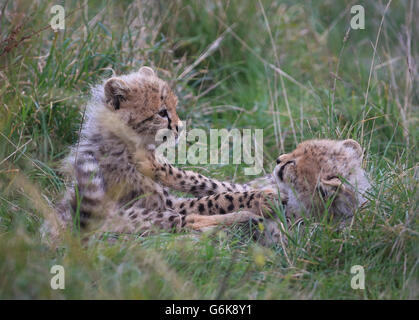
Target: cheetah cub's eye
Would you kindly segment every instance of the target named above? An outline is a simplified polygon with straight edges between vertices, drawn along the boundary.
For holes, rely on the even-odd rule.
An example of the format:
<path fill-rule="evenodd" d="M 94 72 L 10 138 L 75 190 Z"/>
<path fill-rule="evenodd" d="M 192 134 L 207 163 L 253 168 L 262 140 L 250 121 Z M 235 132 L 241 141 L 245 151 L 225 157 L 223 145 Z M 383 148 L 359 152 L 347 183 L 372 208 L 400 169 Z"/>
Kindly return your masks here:
<path fill-rule="evenodd" d="M 158 116 L 165 117 L 166 117 L 167 119 L 168 115 L 167 111 L 168 110 L 165 109 L 161 110 L 158 114 L 160 115 Z"/>

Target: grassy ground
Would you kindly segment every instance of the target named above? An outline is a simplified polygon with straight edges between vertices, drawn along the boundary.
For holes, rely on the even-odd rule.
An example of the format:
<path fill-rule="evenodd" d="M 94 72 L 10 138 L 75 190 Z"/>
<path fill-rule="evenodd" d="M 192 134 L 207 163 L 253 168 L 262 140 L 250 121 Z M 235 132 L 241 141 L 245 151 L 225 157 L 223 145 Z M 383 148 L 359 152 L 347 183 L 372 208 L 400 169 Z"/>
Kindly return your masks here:
<path fill-rule="evenodd" d="M 349 30 L 351 1 L 209 1 L 117 1 L 65 1 L 65 30 L 55 34 L 49 27 L 50 9 L 54 1 L 3 1 L 0 7 L 0 298 L 48 298 L 69 299 L 92 298 L 149 298 L 306 299 L 419 299 L 418 256 L 418 86 L 419 26 L 413 19 L 419 15 L 419 3 L 393 0 L 386 11 L 387 1 L 361 1 L 365 8 L 365 30 Z M 192 128 L 264 128 L 264 163 L 267 173 L 273 168 L 274 159 L 282 152 L 292 150 L 298 142 L 311 138 L 352 138 L 360 141 L 366 151 L 365 167 L 373 183 L 369 206 L 358 212 L 350 232 L 336 235 L 327 224 L 318 224 L 303 236 L 291 233 L 288 247 L 265 248 L 232 232 L 198 237 L 164 234 L 144 239 L 136 237 L 111 244 L 96 239 L 83 246 L 78 237 L 69 235 L 53 249 L 42 243 L 39 229 L 52 204 L 64 189 L 59 163 L 76 139 L 90 85 L 112 74 L 132 71 L 143 65 L 151 65 L 175 87 L 180 99 L 179 114 Z M 204 165 L 195 169 L 217 178 L 245 181 L 251 178 L 243 175 L 243 165 Z M 66 273 L 66 290 L 50 290 L 51 265 L 64 265 Z M 365 290 L 350 289 L 352 265 L 363 265 L 366 275 Z"/>

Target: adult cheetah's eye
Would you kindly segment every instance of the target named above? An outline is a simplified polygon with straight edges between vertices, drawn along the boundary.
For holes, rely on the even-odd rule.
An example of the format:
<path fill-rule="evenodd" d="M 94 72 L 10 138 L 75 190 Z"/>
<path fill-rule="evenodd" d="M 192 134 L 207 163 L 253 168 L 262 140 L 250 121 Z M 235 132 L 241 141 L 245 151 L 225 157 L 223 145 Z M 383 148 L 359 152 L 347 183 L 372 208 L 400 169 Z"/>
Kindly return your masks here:
<path fill-rule="evenodd" d="M 166 117 L 167 119 L 168 115 L 167 111 L 168 110 L 165 109 L 161 110 L 158 114 L 162 117 Z"/>

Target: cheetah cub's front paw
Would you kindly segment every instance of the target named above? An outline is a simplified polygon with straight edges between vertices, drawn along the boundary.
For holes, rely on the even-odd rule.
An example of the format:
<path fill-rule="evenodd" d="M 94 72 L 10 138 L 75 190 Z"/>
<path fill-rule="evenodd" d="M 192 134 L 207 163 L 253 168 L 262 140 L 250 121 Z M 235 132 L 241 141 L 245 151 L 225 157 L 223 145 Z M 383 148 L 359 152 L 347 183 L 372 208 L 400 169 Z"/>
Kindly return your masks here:
<path fill-rule="evenodd" d="M 261 213 L 262 216 L 266 215 L 266 214 L 275 216 L 275 212 L 274 208 L 279 207 L 278 199 L 278 195 L 277 191 L 270 189 L 265 189 L 267 190 L 263 190 L 262 195 L 261 194 L 263 201 L 261 201 L 260 210 L 262 214 Z M 281 196 L 281 201 L 284 202 L 284 199 L 282 199 L 282 194 Z"/>
<path fill-rule="evenodd" d="M 154 152 L 148 150 L 142 149 L 137 149 L 134 153 L 134 158 L 135 164 L 137 171 L 146 176 L 153 179 L 155 178 L 156 166 L 156 162 L 154 154 Z"/>
<path fill-rule="evenodd" d="M 202 231 L 210 230 L 218 226 L 225 227 L 241 223 L 253 220 L 258 221 L 263 221 L 263 218 L 254 214 L 253 212 L 247 211 L 242 211 L 238 212 L 234 212 L 226 214 L 218 215 L 211 215 L 207 216 L 205 215 L 193 214 L 186 216 L 185 223 L 185 227 L 193 230 Z"/>

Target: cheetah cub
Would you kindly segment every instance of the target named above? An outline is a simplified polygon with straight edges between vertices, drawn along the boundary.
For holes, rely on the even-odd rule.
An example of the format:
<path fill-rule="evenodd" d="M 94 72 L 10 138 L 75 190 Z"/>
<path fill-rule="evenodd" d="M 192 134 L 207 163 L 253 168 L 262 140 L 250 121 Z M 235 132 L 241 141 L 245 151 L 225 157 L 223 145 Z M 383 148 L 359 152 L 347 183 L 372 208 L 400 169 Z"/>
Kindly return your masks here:
<path fill-rule="evenodd" d="M 162 128 L 177 137 L 183 126 L 176 112 L 177 98 L 167 83 L 157 77 L 150 67 L 142 67 L 138 72 L 111 78 L 92 89 L 92 98 L 86 109 L 86 119 L 82 127 L 79 142 L 73 147 L 64 167 L 70 178 L 65 196 L 57 207 L 61 227 L 78 225 L 83 230 L 90 231 L 97 230 L 117 232 L 147 234 L 155 230 L 179 231 L 194 222 L 187 216 L 194 215 L 204 215 L 225 214 L 242 209 L 259 216 L 265 209 L 269 209 L 267 198 L 274 199 L 274 192 L 262 192 L 249 187 L 208 178 L 194 172 L 178 169 L 166 163 L 159 168 L 158 174 L 162 179 L 155 179 L 152 170 L 139 171 L 138 152 L 156 148 L 155 136 Z M 171 179 L 169 185 L 173 189 L 189 193 L 199 198 L 180 199 L 171 195 L 164 179 Z"/>
<path fill-rule="evenodd" d="M 371 186 L 362 167 L 363 151 L 359 143 L 351 139 L 341 141 L 333 140 L 310 140 L 300 143 L 295 150 L 290 153 L 281 155 L 277 160 L 277 165 L 274 169 L 272 174 L 255 180 L 248 184 L 255 189 L 271 189 L 278 188 L 278 193 L 281 199 L 287 220 L 300 220 L 304 217 L 311 221 L 319 221 L 327 212 L 332 221 L 336 222 L 339 227 L 345 226 L 358 208 L 367 202 L 366 194 Z M 281 235 L 279 220 L 275 215 L 262 220 L 266 226 L 263 234 L 257 234 L 262 243 L 270 245 L 279 242 Z M 214 216 L 210 217 L 195 217 L 196 223 L 207 226 L 226 225 L 231 224 L 231 218 L 226 216 Z M 248 221 L 249 217 L 239 213 L 234 222 Z M 253 217 L 249 218 L 255 222 L 261 219 L 254 221 Z"/>
<path fill-rule="evenodd" d="M 356 210 L 367 201 L 366 194 L 370 186 L 365 172 L 362 167 L 363 151 L 359 143 L 351 139 L 341 141 L 331 140 L 309 140 L 299 144 L 293 152 L 278 157 L 276 166 L 273 172 L 273 176 L 278 186 L 282 187 L 287 197 L 286 212 L 288 217 L 300 217 L 304 215 L 318 219 L 326 212 L 334 219 L 344 224 L 351 218 Z"/>

